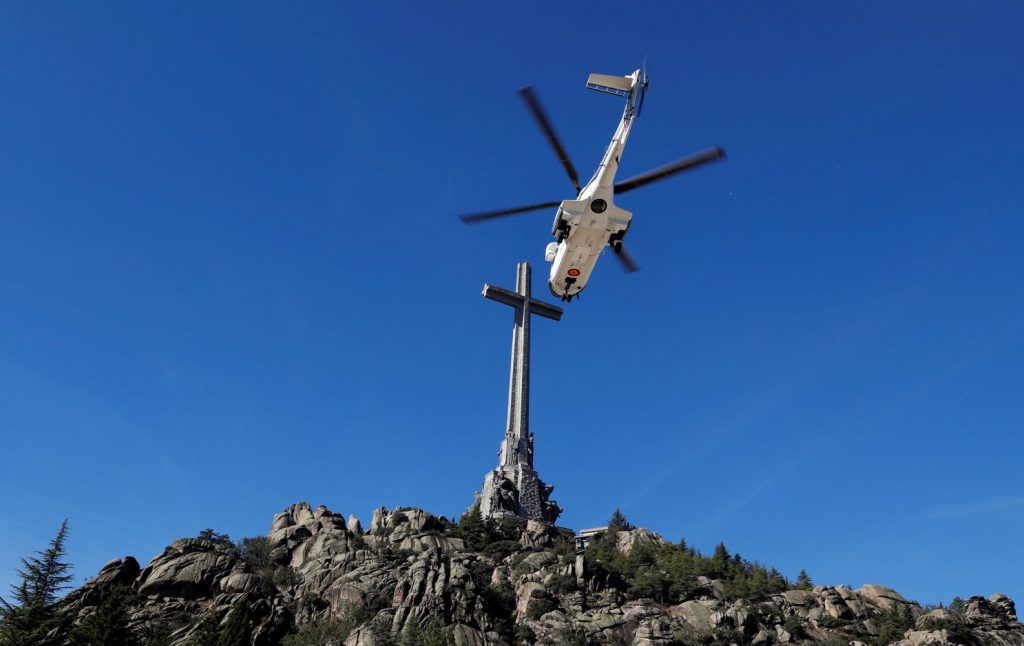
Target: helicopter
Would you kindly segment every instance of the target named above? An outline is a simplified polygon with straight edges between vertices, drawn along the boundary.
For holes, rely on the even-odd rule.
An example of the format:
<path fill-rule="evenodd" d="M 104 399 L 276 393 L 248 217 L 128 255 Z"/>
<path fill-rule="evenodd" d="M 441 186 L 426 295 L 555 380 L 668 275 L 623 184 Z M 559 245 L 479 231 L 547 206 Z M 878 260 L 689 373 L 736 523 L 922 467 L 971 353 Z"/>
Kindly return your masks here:
<path fill-rule="evenodd" d="M 614 205 L 614 197 L 651 183 L 726 157 L 725 151 L 719 147 L 712 147 L 616 183 L 615 177 L 624 148 L 636 117 L 640 114 L 649 83 L 646 71 L 639 69 L 626 76 L 590 74 L 586 84 L 587 89 L 626 98 L 626 105 L 618 126 L 593 176 L 584 187 L 580 185 L 577 172 L 554 129 L 551 121 L 532 87 L 521 88 L 519 95 L 546 137 L 576 190 L 576 198 L 459 215 L 463 223 L 472 224 L 558 206 L 551 231 L 557 242 L 548 243 L 545 253 L 545 261 L 552 263 L 548 283 L 551 294 L 565 302 L 577 298 L 586 286 L 599 256 L 609 245 L 627 273 L 637 271 L 640 267 L 622 244 L 632 222 L 632 213 Z"/>

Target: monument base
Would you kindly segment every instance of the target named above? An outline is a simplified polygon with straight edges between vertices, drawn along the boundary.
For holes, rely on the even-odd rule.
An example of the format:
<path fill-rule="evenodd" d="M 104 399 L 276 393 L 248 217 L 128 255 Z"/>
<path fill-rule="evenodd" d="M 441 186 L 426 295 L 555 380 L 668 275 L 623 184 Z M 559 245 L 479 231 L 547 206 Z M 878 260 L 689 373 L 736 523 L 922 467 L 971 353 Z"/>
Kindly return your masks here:
<path fill-rule="evenodd" d="M 549 497 L 554 489 L 553 485 L 547 485 L 539 477 L 536 471 L 530 467 L 519 464 L 510 466 L 501 466 L 486 474 L 482 490 L 477 496 L 482 517 L 496 519 L 505 517 L 539 521 L 554 524 L 563 509 Z"/>

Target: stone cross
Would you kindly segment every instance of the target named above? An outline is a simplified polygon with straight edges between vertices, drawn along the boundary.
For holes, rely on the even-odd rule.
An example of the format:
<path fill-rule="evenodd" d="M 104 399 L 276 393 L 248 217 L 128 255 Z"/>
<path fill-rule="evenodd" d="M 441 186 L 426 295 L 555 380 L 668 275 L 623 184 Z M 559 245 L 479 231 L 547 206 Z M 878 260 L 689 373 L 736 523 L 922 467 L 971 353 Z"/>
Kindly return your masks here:
<path fill-rule="evenodd" d="M 500 454 L 500 466 L 505 467 L 520 465 L 533 468 L 533 444 L 529 429 L 530 328 L 531 316 L 536 315 L 559 321 L 563 312 L 561 308 L 531 297 L 531 269 L 528 263 L 522 262 L 517 265 L 516 291 L 514 292 L 488 284 L 484 285 L 483 296 L 515 308 L 511 361 L 507 421 L 505 439 L 502 443 Z"/>
<path fill-rule="evenodd" d="M 533 467 L 533 436 L 529 431 L 530 325 L 533 314 L 559 321 L 563 312 L 560 308 L 533 298 L 531 294 L 531 273 L 529 264 L 518 263 L 516 288 L 514 292 L 488 284 L 484 286 L 483 295 L 487 298 L 514 307 L 514 319 L 506 432 L 501 444 L 499 465 L 485 475 L 482 490 L 475 495 L 479 513 L 485 518 L 531 520 L 554 524 L 563 510 L 551 497 L 554 487 L 543 482 Z"/>

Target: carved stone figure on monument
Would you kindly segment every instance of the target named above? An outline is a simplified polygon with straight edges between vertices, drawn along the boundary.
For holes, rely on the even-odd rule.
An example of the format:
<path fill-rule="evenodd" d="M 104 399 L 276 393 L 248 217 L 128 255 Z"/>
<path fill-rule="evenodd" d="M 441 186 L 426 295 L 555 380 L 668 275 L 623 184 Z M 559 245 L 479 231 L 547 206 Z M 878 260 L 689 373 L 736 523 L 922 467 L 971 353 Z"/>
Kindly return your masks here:
<path fill-rule="evenodd" d="M 496 505 L 498 509 L 514 514 L 518 513 L 517 491 L 513 482 L 507 478 L 502 477 L 495 490 L 497 495 Z"/>
<path fill-rule="evenodd" d="M 557 519 L 564 510 L 554 501 L 546 500 L 543 504 L 542 516 L 544 521 L 554 524 L 557 520 Z"/>

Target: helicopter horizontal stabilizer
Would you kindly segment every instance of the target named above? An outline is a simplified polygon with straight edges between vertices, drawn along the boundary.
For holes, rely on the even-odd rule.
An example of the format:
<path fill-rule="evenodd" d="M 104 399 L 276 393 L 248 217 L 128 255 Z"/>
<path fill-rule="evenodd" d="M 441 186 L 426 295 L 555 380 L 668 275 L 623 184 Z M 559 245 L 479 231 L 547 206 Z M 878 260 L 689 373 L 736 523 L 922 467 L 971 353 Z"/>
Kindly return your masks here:
<path fill-rule="evenodd" d="M 632 76 L 616 76 L 600 74 L 590 74 L 587 81 L 586 88 L 619 96 L 627 96 L 633 88 L 635 80 Z"/>

